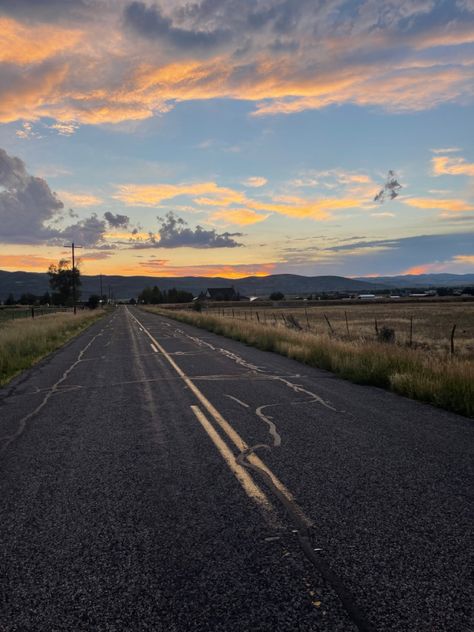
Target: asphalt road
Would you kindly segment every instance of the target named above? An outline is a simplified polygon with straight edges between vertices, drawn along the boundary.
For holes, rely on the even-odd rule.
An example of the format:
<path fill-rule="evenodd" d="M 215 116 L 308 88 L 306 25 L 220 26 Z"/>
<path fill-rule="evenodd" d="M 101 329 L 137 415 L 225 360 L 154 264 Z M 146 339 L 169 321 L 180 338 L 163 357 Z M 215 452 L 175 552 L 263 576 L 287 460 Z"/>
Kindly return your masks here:
<path fill-rule="evenodd" d="M 470 517 L 469 490 L 472 479 L 472 421 L 374 388 L 349 384 L 328 373 L 132 308 L 122 307 L 0 391 L 1 511 L 0 528 L 1 632 L 101 630 L 106 631 L 339 631 L 462 632 L 473 629 L 469 579 Z"/>

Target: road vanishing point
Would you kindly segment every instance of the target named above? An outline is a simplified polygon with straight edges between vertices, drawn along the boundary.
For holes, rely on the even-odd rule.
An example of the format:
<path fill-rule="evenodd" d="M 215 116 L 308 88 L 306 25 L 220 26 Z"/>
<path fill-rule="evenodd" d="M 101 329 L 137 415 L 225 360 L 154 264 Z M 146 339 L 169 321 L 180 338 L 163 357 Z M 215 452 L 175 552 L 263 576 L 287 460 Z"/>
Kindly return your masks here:
<path fill-rule="evenodd" d="M 0 529 L 0 632 L 115 631 L 185 632 L 189 631 L 256 632 L 342 631 L 463 632 L 473 629 L 469 579 L 471 522 L 469 492 L 472 475 L 473 421 L 372 387 L 353 385 L 331 374 L 132 307 L 120 307 L 0 391 L 1 510 Z"/>

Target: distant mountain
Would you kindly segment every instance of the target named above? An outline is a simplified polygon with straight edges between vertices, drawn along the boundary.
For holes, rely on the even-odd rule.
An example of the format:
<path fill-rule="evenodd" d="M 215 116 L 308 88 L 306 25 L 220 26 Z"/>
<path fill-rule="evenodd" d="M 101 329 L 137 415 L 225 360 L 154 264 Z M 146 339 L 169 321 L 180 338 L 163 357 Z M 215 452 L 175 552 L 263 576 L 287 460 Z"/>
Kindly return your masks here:
<path fill-rule="evenodd" d="M 277 290 L 289 295 L 306 294 L 316 292 L 332 291 L 351 292 L 370 292 L 383 286 L 371 281 L 353 279 L 337 276 L 324 276 L 308 277 L 297 275 L 280 274 L 263 277 L 250 277 L 239 279 L 228 279 L 221 277 L 182 277 L 166 278 L 143 276 L 102 276 L 103 293 L 107 295 L 109 291 L 118 299 L 135 297 L 147 286 L 156 285 L 164 291 L 174 287 L 191 292 L 196 295 L 210 287 L 227 287 L 232 286 L 242 295 L 251 295 L 266 296 Z M 43 294 L 49 290 L 48 277 L 45 273 L 19 272 L 0 271 L 0 300 L 5 300 L 10 292 L 17 298 L 23 293 Z M 82 275 L 81 297 L 87 299 L 91 294 L 100 294 L 100 276 Z"/>
<path fill-rule="evenodd" d="M 387 287 L 398 288 L 445 287 L 462 287 L 474 285 L 474 274 L 457 274 L 441 273 L 439 274 L 405 275 L 393 276 L 372 277 L 368 278 L 360 277 L 356 280 L 363 281 L 369 281 Z"/>

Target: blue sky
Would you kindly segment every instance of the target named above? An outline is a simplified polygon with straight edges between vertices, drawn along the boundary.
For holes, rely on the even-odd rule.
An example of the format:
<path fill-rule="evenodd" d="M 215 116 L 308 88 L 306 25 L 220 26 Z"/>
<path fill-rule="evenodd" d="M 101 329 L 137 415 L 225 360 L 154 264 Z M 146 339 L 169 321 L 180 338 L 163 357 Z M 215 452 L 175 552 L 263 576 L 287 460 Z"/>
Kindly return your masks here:
<path fill-rule="evenodd" d="M 9 45 L 0 63 L 0 268 L 41 270 L 64 254 L 63 244 L 71 239 L 83 245 L 83 272 L 174 276 L 194 274 L 240 276 L 286 272 L 356 276 L 428 272 L 474 272 L 474 132 L 473 91 L 474 5 L 471 0 L 329 1 L 295 3 L 288 0 L 173 2 L 35 2 L 0 2 L 0 25 Z M 391 169 L 401 186 L 397 198 L 374 202 Z"/>

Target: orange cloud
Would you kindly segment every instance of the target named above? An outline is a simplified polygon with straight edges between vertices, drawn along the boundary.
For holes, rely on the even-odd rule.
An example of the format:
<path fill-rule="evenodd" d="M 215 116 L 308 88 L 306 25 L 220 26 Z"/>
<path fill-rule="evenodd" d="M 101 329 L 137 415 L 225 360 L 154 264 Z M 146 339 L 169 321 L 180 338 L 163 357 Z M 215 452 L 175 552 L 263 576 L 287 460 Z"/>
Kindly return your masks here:
<path fill-rule="evenodd" d="M 0 49 L 0 62 L 3 62 L 22 65 L 39 63 L 56 56 L 63 51 L 75 49 L 83 37 L 83 33 L 79 30 L 40 25 L 32 27 L 26 26 L 12 19 L 2 17 L 0 21 L 0 31 L 2 35 L 2 45 Z"/>
<path fill-rule="evenodd" d="M 212 215 L 211 214 L 210 220 L 222 220 L 232 224 L 241 225 L 241 226 L 250 225 L 264 221 L 271 215 L 267 214 L 261 214 L 249 209 L 241 208 L 243 209 L 229 209 L 218 211 Z"/>
<path fill-rule="evenodd" d="M 433 171 L 434 175 L 459 175 L 474 176 L 474 163 L 468 163 L 464 158 L 448 156 L 436 156 L 432 158 Z"/>
<path fill-rule="evenodd" d="M 11 254 L 6 255 L 0 255 L 0 268 L 12 271 L 19 271 L 17 270 L 30 271 L 41 270 L 46 271 L 51 263 L 55 263 L 57 259 L 53 257 L 47 257 L 36 255 L 23 254 L 19 255 Z"/>
<path fill-rule="evenodd" d="M 474 210 L 474 206 L 460 199 L 446 199 L 424 198 L 409 198 L 402 201 L 409 206 L 422 209 L 435 209 L 447 212 L 457 213 L 461 212 L 472 211 Z"/>
<path fill-rule="evenodd" d="M 179 266 L 170 266 L 161 260 L 154 260 L 152 259 L 140 264 L 144 272 L 162 277 L 190 276 L 219 277 L 223 277 L 236 279 L 251 276 L 265 277 L 273 273 L 276 263 L 253 264 L 201 265 Z"/>
<path fill-rule="evenodd" d="M 328 219 L 332 211 L 354 208 L 361 206 L 361 200 L 354 198 L 325 198 L 310 200 L 294 196 L 277 198 L 267 201 L 251 199 L 244 194 L 231 188 L 221 187 L 213 182 L 196 183 L 172 185 L 168 184 L 146 185 L 127 184 L 118 186 L 118 192 L 114 197 L 129 205 L 154 206 L 166 200 L 172 199 L 182 195 L 192 197 L 194 202 L 200 206 L 215 207 L 229 207 L 233 205 L 244 205 L 246 212 L 247 219 L 258 217 L 254 211 L 273 212 L 290 217 L 320 220 Z M 240 207 L 241 216 L 245 217 Z M 207 193 L 205 197 L 200 196 Z"/>
<path fill-rule="evenodd" d="M 404 275 L 418 275 L 425 274 L 431 271 L 432 267 L 433 264 L 425 264 L 423 265 L 419 265 L 411 267 L 405 270 L 400 274 Z"/>
<path fill-rule="evenodd" d="M 75 193 L 64 191 L 58 191 L 57 194 L 62 201 L 66 203 L 74 206 L 83 207 L 87 207 L 99 205 L 103 203 L 102 199 L 94 195 L 90 194 L 79 193 Z"/>
<path fill-rule="evenodd" d="M 466 263 L 474 265 L 474 255 L 459 255 L 454 257 L 454 261 L 462 263 Z"/>

